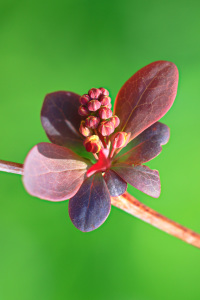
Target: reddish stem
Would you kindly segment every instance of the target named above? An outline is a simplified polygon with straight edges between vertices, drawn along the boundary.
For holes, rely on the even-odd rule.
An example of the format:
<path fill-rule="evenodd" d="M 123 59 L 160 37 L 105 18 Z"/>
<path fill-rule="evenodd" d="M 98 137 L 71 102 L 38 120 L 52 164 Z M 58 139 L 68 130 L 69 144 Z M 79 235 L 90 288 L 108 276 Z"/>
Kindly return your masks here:
<path fill-rule="evenodd" d="M 105 149 L 107 149 L 107 145 L 105 141 L 103 136 L 99 133 L 100 134 L 98 134 L 101 141 Z"/>
<path fill-rule="evenodd" d="M 112 205 L 113 205 L 142 220 L 173 236 L 174 236 L 200 249 L 200 234 L 197 233 L 169 219 L 148 207 L 143 204 L 126 192 L 122 195 L 117 197 L 112 197 L 111 200 Z M 0 160 L 0 171 L 18 174 L 23 175 L 23 165 L 21 164 L 10 162 Z"/>
<path fill-rule="evenodd" d="M 150 208 L 144 205 L 131 195 L 126 192 L 122 195 L 117 197 L 112 197 L 111 203 L 115 206 L 140 219 L 167 233 L 180 239 L 187 243 L 188 243 L 200 249 L 200 234 L 197 233 L 173 221 L 162 215 Z"/>
<path fill-rule="evenodd" d="M 105 141 L 103 136 L 102 136 L 100 132 L 99 132 L 95 129 L 94 131 L 97 136 L 99 136 L 99 138 L 101 141 L 105 149 L 106 147 L 107 149 L 107 145 Z"/>
<path fill-rule="evenodd" d="M 115 150 L 115 148 L 112 148 L 110 155 L 110 158 L 112 158 L 114 154 Z"/>
<path fill-rule="evenodd" d="M 106 136 L 106 144 L 109 145 L 109 140 L 110 142 L 109 136 Z"/>

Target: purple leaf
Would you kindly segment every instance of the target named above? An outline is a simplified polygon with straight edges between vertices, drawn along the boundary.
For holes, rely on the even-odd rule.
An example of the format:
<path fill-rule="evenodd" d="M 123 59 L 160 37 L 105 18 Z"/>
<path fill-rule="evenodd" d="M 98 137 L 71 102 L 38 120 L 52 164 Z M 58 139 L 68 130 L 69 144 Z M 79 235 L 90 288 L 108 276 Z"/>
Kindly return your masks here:
<path fill-rule="evenodd" d="M 132 148 L 138 145 L 143 142 L 147 141 L 148 140 L 154 140 L 160 143 L 160 145 L 164 145 L 168 142 L 170 134 L 170 130 L 168 126 L 160 122 L 157 122 L 155 123 L 149 127 L 128 144 L 129 147 Z"/>
<path fill-rule="evenodd" d="M 23 179 L 25 187 L 30 194 L 39 198 L 48 200 L 53 201 L 60 201 L 68 199 L 74 196 L 80 187 L 84 180 L 88 166 L 86 161 L 70 150 L 66 148 L 54 144 L 46 143 L 40 143 L 32 148 L 32 149 L 27 156 L 24 165 L 24 177 Z"/>
<path fill-rule="evenodd" d="M 160 181 L 159 174 L 157 170 L 152 170 L 146 166 L 142 165 L 135 166 L 135 167 L 121 163 L 114 166 L 112 168 L 117 174 L 130 184 L 139 190 L 151 196 L 156 198 L 159 197 L 160 193 Z"/>
<path fill-rule="evenodd" d="M 55 144 L 66 147 L 75 151 L 80 150 L 86 152 L 83 143 L 83 138 L 79 132 L 79 128 L 81 121 L 81 117 L 78 113 L 78 109 L 80 105 L 79 100 L 80 96 L 74 93 L 70 92 L 62 91 L 51 93 L 46 95 L 42 108 L 41 113 L 41 121 L 44 129 L 50 141 Z M 80 155 L 82 153 L 79 151 Z"/>
<path fill-rule="evenodd" d="M 110 212 L 111 205 L 111 201 L 108 189 L 104 180 L 100 172 L 85 180 L 78 192 L 74 197 L 69 200 L 69 205 L 68 207 L 69 211 L 69 215 L 72 222 L 78 229 L 82 231 L 87 232 L 91 231 L 97 228 L 105 221 L 108 216 Z"/>
<path fill-rule="evenodd" d="M 161 145 L 163 145 L 167 143 L 169 139 L 169 133 L 170 135 L 169 129 L 166 125 L 159 122 L 156 122 L 148 128 L 133 140 L 132 140 L 126 148 L 129 148 L 130 150 L 115 159 L 116 163 L 123 162 L 130 164 L 142 164 L 146 162 L 147 162 L 155 157 L 160 153 L 162 149 Z"/>
<path fill-rule="evenodd" d="M 104 179 L 107 185 L 109 192 L 112 197 L 116 197 L 120 195 L 124 194 L 127 189 L 127 182 L 124 181 L 117 173 L 110 169 L 104 174 Z"/>
<path fill-rule="evenodd" d="M 177 68 L 173 63 L 165 61 L 157 61 L 146 66 L 133 75 L 122 87 L 117 95 L 114 110 L 114 114 L 120 118 L 120 124 L 117 130 L 122 131 L 131 132 L 131 136 L 130 140 L 134 139 L 139 134 L 158 120 L 169 110 L 173 103 L 176 95 L 178 82 L 178 72 Z"/>

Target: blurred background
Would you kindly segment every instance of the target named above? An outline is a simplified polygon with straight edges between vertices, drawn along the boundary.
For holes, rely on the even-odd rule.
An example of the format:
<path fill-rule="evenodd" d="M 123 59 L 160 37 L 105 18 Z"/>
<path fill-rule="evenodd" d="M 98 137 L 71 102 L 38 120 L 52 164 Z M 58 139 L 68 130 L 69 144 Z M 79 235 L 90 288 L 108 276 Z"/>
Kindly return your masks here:
<path fill-rule="evenodd" d="M 172 219 L 200 233 L 199 151 L 200 147 L 199 131 L 200 127 L 199 111 L 200 107 L 200 5 L 198 0 L 182 1 L 178 0 L 158 1 L 105 0 L 97 1 L 66 0 L 48 1 L 24 1 L 0 0 L 0 159 L 23 163 L 27 153 L 34 145 L 40 142 L 48 141 L 40 122 L 40 111 L 45 94 L 59 90 L 67 90 L 82 94 L 92 87 L 102 86 L 109 89 L 113 101 L 121 85 L 139 69 L 155 60 L 169 60 L 176 64 L 180 73 L 178 95 L 172 108 L 162 120 L 171 128 L 171 137 L 169 143 L 163 147 L 162 154 L 148 164 L 151 168 L 160 170 L 162 189 L 161 197 L 155 200 L 129 186 L 129 192 L 145 204 Z M 24 300 L 82 299 L 150 300 L 171 299 L 192 300 L 200 298 L 199 272 L 200 266 L 200 250 L 193 247 L 113 207 L 108 220 L 96 231 L 88 233 L 79 232 L 72 224 L 68 216 L 68 202 L 53 203 L 35 198 L 27 194 L 22 184 L 21 176 L 0 172 L 0 300 L 19 299 Z"/>

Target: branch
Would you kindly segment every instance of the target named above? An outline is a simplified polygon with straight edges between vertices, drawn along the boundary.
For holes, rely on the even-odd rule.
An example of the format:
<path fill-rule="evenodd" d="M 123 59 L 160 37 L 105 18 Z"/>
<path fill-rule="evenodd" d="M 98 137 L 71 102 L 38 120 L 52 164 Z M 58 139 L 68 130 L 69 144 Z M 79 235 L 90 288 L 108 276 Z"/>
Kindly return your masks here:
<path fill-rule="evenodd" d="M 2 171 L 10 173 L 18 174 L 23 175 L 23 164 L 16 163 L 0 160 L 0 171 Z"/>
<path fill-rule="evenodd" d="M 182 240 L 187 243 L 192 245 L 200 249 L 200 234 L 197 233 L 169 219 L 146 206 L 140 202 L 132 196 L 126 192 L 122 195 L 117 197 L 112 197 L 111 200 L 112 205 L 113 205 L 142 220 L 152 225 L 165 232 Z M 18 174 L 23 175 L 23 165 L 21 164 L 10 162 L 0 160 L 0 171 Z"/>
<path fill-rule="evenodd" d="M 115 206 L 140 219 L 154 226 L 163 231 L 184 241 L 200 249 L 200 234 L 197 233 L 169 219 L 143 204 L 126 192 L 122 195 L 117 197 L 112 197 L 111 203 Z"/>

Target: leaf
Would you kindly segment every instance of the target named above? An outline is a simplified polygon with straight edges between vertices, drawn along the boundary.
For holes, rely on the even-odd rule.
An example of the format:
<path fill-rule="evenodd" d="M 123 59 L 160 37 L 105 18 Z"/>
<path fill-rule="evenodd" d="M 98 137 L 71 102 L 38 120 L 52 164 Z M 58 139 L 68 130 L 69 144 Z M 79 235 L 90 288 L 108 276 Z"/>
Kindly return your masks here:
<path fill-rule="evenodd" d="M 86 151 L 83 145 L 83 138 L 79 132 L 79 129 L 82 118 L 78 113 L 78 109 L 80 105 L 79 100 L 80 96 L 74 93 L 65 91 L 58 91 L 46 95 L 42 108 L 41 113 L 41 121 L 44 129 L 50 141 L 55 144 L 66 147 L 74 151 L 79 154 L 90 158 L 91 154 Z"/>
<path fill-rule="evenodd" d="M 77 194 L 69 200 L 69 204 L 68 209 L 70 218 L 73 224 L 80 230 L 84 232 L 88 232 L 93 230 L 97 228 L 105 221 L 108 216 L 110 212 L 111 206 L 111 201 L 108 189 L 104 180 L 100 172 L 85 180 Z"/>
<path fill-rule="evenodd" d="M 110 169 L 104 174 L 104 179 L 107 185 L 109 192 L 112 197 L 116 197 L 121 195 L 124 194 L 127 189 L 127 182 L 124 181 L 117 173 Z"/>
<path fill-rule="evenodd" d="M 152 170 L 146 166 L 142 165 L 135 166 L 135 167 L 121 163 L 114 166 L 112 168 L 117 174 L 130 184 L 139 190 L 151 196 L 156 198 L 159 197 L 160 193 L 160 181 L 159 174 L 157 170 Z"/>
<path fill-rule="evenodd" d="M 124 151 L 125 153 L 120 156 L 119 156 L 114 160 L 116 163 L 123 162 L 130 164 L 142 164 L 154 158 L 160 153 L 162 149 L 161 145 L 163 145 L 167 143 L 169 139 L 170 132 L 168 126 L 159 122 L 156 122 L 148 128 L 133 140 L 129 143 L 128 147 L 125 147 Z M 129 151 L 125 152 L 126 148 L 127 148 L 131 149 Z"/>
<path fill-rule="evenodd" d="M 27 156 L 24 165 L 24 175 L 23 180 L 26 190 L 32 195 L 44 199 L 52 201 L 60 201 L 68 199 L 74 196 L 80 187 L 83 182 L 86 176 L 87 166 L 88 168 L 87 162 L 69 149 L 54 144 L 46 143 L 41 143 L 35 146 L 34 146 Z"/>
<path fill-rule="evenodd" d="M 165 61 L 158 61 L 150 64 L 140 70 L 131 77 L 122 87 L 117 95 L 113 113 L 120 118 L 120 124 L 118 128 L 119 131 L 131 132 L 131 136 L 130 140 L 134 139 L 137 136 L 143 131 L 161 118 L 169 110 L 173 103 L 176 95 L 178 82 L 178 72 L 177 68 L 173 63 Z"/>

